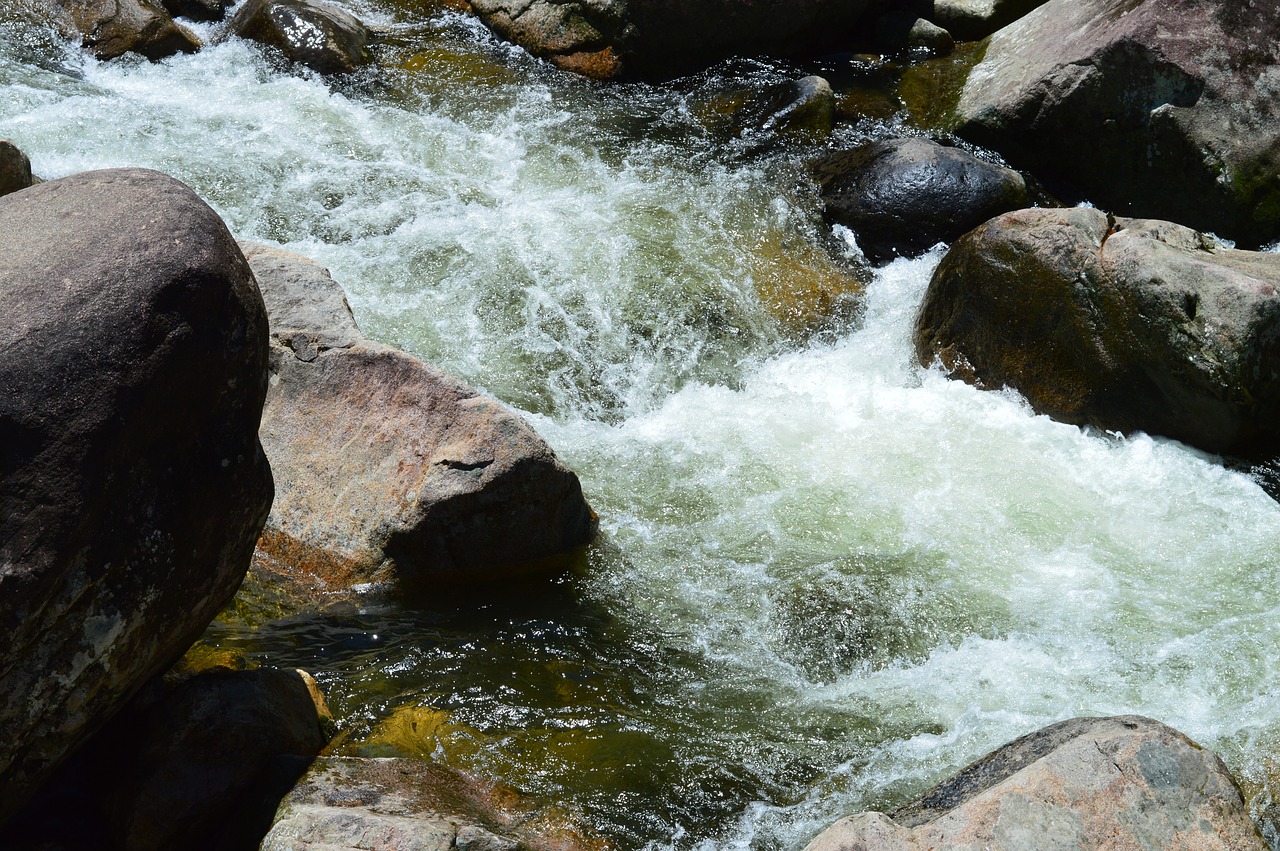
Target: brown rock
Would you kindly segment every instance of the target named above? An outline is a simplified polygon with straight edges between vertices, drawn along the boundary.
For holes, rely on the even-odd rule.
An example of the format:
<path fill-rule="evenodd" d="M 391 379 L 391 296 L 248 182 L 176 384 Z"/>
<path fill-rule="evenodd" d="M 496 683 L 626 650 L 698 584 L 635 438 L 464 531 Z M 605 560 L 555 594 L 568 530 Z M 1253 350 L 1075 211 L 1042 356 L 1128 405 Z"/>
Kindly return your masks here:
<path fill-rule="evenodd" d="M 360 21 L 340 7 L 317 0 L 247 0 L 227 25 L 227 32 L 279 49 L 289 61 L 304 65 L 322 74 L 348 73 L 372 61 L 373 57 L 368 47 L 372 34 Z"/>
<path fill-rule="evenodd" d="M 982 849 L 986 851 L 1192 851 L 1262 851 L 1266 846 L 1245 809 L 1241 793 L 1219 758 L 1169 727 L 1136 715 L 1110 718 L 1079 718 L 1051 725 L 994 751 L 911 803 L 890 814 L 864 813 L 842 819 L 807 845 L 806 851 L 933 851 L 941 849 Z"/>
<path fill-rule="evenodd" d="M 1024 394 L 1036 410 L 1063 421 L 1125 432 L 1143 431 L 1170 436 L 1212 452 L 1271 457 L 1280 447 L 1280 255 L 1232 250 L 1195 231 L 1165 222 L 1109 218 L 1097 209 L 1023 210 L 994 218 L 957 241 L 934 273 L 915 327 L 916 352 L 924 364 L 937 358 L 958 377 L 991 389 L 1009 385 Z"/>
<path fill-rule="evenodd" d="M 7 140 L 0 140 L 0 197 L 29 187 L 34 184 L 29 160 L 26 155 L 11 142 Z"/>
<path fill-rule="evenodd" d="M 82 34 L 84 46 L 100 59 L 111 59 L 134 51 L 154 61 L 180 52 L 191 53 L 199 49 L 201 42 L 192 32 L 174 22 L 167 11 L 154 0 L 55 0 L 67 11 Z"/>
<path fill-rule="evenodd" d="M 0 198 L 0 298 L 8 317 L 0 328 L 0 627 L 6 639 L 0 686 L 0 822 L 10 815 L 75 747 L 82 743 L 144 683 L 173 664 L 235 595 L 271 502 L 271 476 L 256 435 L 267 379 L 267 317 L 248 265 L 219 217 L 185 185 L 155 171 L 124 169 L 82 173 Z"/>

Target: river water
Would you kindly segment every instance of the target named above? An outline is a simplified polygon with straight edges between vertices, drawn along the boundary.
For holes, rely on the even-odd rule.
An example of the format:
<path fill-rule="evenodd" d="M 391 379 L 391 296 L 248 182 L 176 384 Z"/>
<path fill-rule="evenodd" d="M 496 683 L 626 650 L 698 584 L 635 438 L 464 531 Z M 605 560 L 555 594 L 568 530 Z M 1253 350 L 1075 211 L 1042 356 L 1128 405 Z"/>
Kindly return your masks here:
<path fill-rule="evenodd" d="M 356 9 L 391 35 L 378 69 L 339 84 L 280 69 L 238 40 L 163 62 L 43 60 L 11 30 L 0 41 L 0 136 L 15 139 L 45 178 L 106 166 L 153 166 L 192 184 L 240 236 L 276 242 L 331 266 L 366 333 L 430 360 L 522 410 L 581 478 L 602 530 L 575 573 L 547 593 L 491 602 L 386 603 L 322 614 L 226 618 L 209 639 L 271 664 L 307 667 L 325 686 L 351 754 L 425 756 L 504 780 L 537 804 L 598 830 L 620 848 L 799 848 L 824 825 L 852 810 L 893 807 L 995 746 L 1055 720 L 1083 714 L 1143 713 L 1218 751 L 1249 790 L 1264 781 L 1280 744 L 1280 699 L 1272 689 L 1280 651 L 1280 507 L 1251 479 L 1173 441 L 1084 431 L 1034 415 L 1016 394 L 980 392 L 913 363 L 910 324 L 940 251 L 877 271 L 853 315 L 836 296 L 834 320 L 797 322 L 769 302 L 842 275 L 816 194 L 794 149 L 746 156 L 706 129 L 726 76 L 774 79 L 777 67 L 741 65 L 671 87 L 603 86 L 555 73 L 457 14 L 386 4 Z"/>

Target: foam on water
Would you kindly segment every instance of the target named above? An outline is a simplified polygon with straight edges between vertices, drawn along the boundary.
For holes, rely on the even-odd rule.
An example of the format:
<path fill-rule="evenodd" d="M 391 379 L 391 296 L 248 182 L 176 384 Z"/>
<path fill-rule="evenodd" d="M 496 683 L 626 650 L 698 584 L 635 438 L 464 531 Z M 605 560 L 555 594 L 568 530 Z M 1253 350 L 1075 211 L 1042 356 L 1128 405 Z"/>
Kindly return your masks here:
<path fill-rule="evenodd" d="M 501 46 L 455 16 L 408 24 L 389 14 L 383 22 L 402 42 L 381 71 L 339 87 L 277 69 L 236 40 L 157 64 L 76 60 L 79 79 L 0 57 L 0 136 L 15 138 L 43 177 L 120 164 L 156 167 L 191 183 L 243 237 L 273 240 L 331 265 L 368 333 L 421 354 L 523 409 L 583 480 L 603 529 L 576 594 L 591 616 L 520 615 L 461 637 L 370 628 L 349 670 L 332 658 L 272 657 L 318 670 L 350 726 L 372 725 L 391 700 L 426 693 L 502 745 L 467 757 L 639 846 L 795 848 L 847 810 L 896 804 L 994 746 L 1041 725 L 1077 714 L 1141 712 L 1171 724 L 1220 752 L 1241 776 L 1260 780 L 1280 738 L 1280 703 L 1270 690 L 1280 644 L 1276 623 L 1280 510 L 1252 481 L 1173 441 L 1090 433 L 1037 416 L 1013 393 L 979 391 L 914 364 L 910 323 L 940 252 L 885 267 L 869 286 L 861 327 L 824 340 L 798 344 L 759 303 L 754 261 L 761 242 L 796 234 L 812 248 L 822 237 L 813 190 L 787 155 L 743 161 L 717 155 L 686 94 L 643 87 L 609 88 L 567 78 Z M 538 758 L 520 763 L 520 749 L 538 744 Z"/>

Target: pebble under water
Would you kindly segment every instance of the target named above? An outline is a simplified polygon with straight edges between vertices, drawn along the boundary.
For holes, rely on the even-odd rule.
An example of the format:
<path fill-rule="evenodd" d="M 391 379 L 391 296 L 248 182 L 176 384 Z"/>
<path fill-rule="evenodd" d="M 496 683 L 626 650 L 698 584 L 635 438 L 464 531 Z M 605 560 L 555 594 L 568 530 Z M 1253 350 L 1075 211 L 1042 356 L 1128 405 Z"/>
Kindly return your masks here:
<path fill-rule="evenodd" d="M 101 166 L 149 166 L 182 178 L 214 206 L 238 236 L 277 243 L 329 265 L 368 335 L 408 350 L 521 409 L 581 480 L 600 521 L 600 536 L 563 583 L 520 599 L 398 602 L 371 594 L 365 604 L 306 614 L 246 601 L 213 626 L 206 640 L 270 665 L 303 667 L 318 676 L 339 722 L 346 754 L 422 756 L 497 779 L 628 849 L 797 849 L 843 813 L 898 805 L 990 748 L 1072 715 L 1140 713 L 1167 723 L 1221 754 L 1249 793 L 1265 788 L 1280 746 L 1280 700 L 1272 686 L 1280 654 L 1280 507 L 1250 478 L 1172 440 L 1086 431 L 1036 416 L 1015 393 L 979 391 L 915 364 L 909 341 L 913 316 L 942 249 L 877 270 L 860 298 L 839 254 L 850 235 L 828 231 L 796 148 L 747 154 L 715 135 L 716 100 L 739 84 L 773 81 L 787 69 L 741 62 L 667 87 L 601 85 L 557 73 L 457 14 L 366 2 L 356 12 L 388 33 L 377 67 L 338 83 L 285 69 L 237 39 L 155 64 L 129 58 L 102 64 L 69 50 L 55 62 L 27 30 L 0 27 L 0 136 L 15 140 L 45 179 Z"/>

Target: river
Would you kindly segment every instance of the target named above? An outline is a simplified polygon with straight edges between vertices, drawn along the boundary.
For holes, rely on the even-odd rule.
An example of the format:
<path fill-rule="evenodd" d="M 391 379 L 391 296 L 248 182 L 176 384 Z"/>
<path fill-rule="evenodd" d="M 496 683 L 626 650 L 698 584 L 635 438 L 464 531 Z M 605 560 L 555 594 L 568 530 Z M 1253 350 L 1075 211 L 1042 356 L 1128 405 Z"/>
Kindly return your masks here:
<path fill-rule="evenodd" d="M 601 532 L 574 574 L 542 595 L 409 606 L 372 599 L 367 607 L 272 618 L 226 617 L 209 640 L 247 651 L 258 663 L 306 667 L 323 683 L 351 754 L 417 754 L 502 779 L 532 800 L 600 831 L 622 849 L 799 849 L 822 827 L 851 810 L 893 807 L 1000 743 L 1054 721 L 1082 714 L 1149 714 L 1219 752 L 1248 789 L 1263 781 L 1280 746 L 1280 699 L 1273 687 L 1280 651 L 1280 507 L 1250 478 L 1172 440 L 1091 432 L 1036 416 L 1015 393 L 979 391 L 915 364 L 909 343 L 913 316 L 941 250 L 877 270 L 853 313 L 797 328 L 761 295 L 839 273 L 818 199 L 794 148 L 750 155 L 725 144 L 706 124 L 727 78 L 778 79 L 778 66 L 740 63 L 674 86 L 601 85 L 554 72 L 458 14 L 369 1 L 354 9 L 390 35 L 377 68 L 339 83 L 281 69 L 238 40 L 156 64 L 130 59 L 101 64 L 77 54 L 38 64 L 12 31 L 0 38 L 0 136 L 15 140 L 45 179 L 101 166 L 149 166 L 183 179 L 212 204 L 238 236 L 275 242 L 330 266 L 366 334 L 417 354 L 520 409 L 582 480 Z"/>

